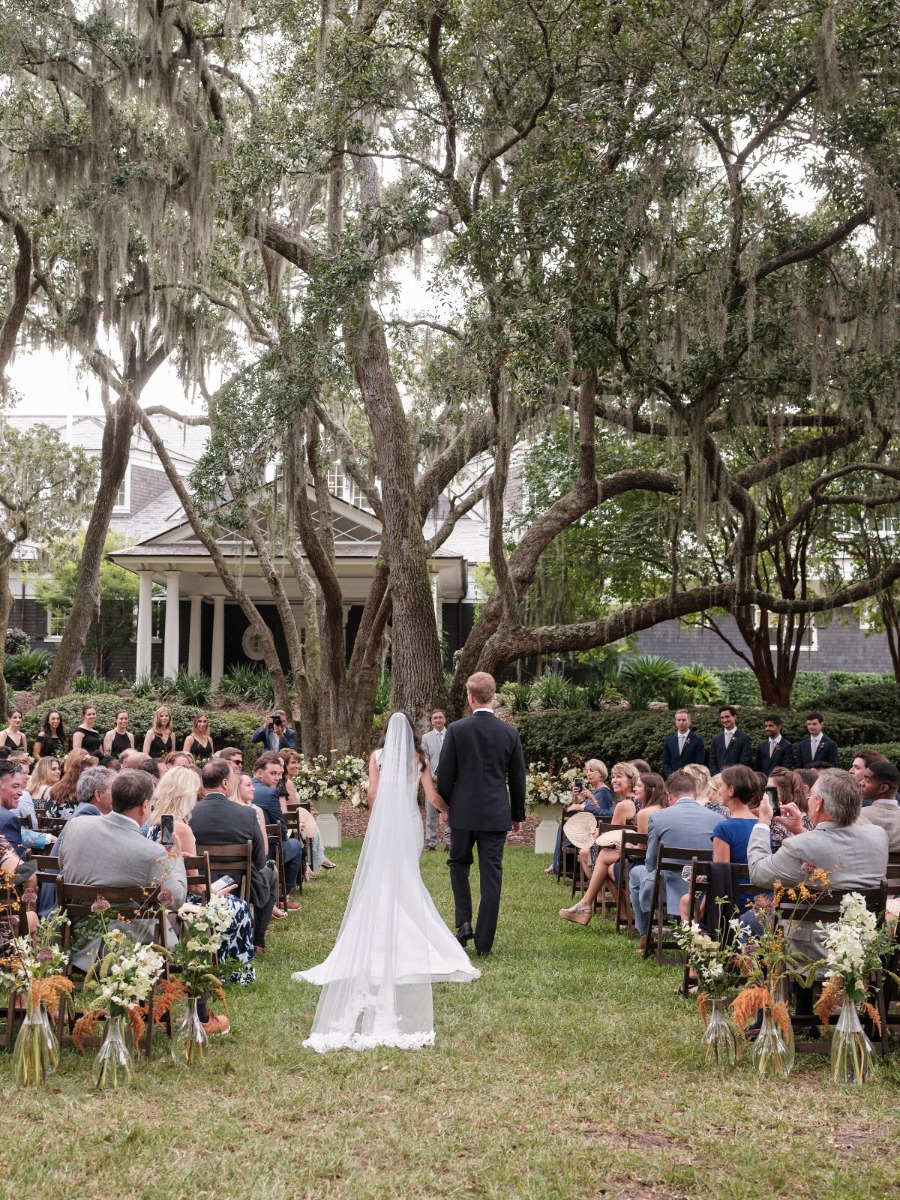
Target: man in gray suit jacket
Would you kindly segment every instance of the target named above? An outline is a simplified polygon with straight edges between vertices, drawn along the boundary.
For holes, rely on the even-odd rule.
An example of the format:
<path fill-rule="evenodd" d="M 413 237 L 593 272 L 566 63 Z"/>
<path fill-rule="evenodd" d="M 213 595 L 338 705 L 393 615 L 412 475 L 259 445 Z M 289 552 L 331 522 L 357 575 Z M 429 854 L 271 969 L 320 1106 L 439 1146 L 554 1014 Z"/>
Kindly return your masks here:
<path fill-rule="evenodd" d="M 422 737 L 422 745 L 428 757 L 433 779 L 437 788 L 436 777 L 447 724 L 446 714 L 441 708 L 435 708 L 431 715 L 432 729 Z M 425 837 L 426 849 L 433 851 L 436 847 L 439 817 L 439 811 L 425 798 Z M 446 847 L 450 847 L 450 827 L 446 824 L 444 832 L 443 841 Z"/>
<path fill-rule="evenodd" d="M 650 816 L 648 828 L 648 843 L 645 863 L 636 865 L 629 870 L 629 886 L 636 927 L 643 938 L 647 933 L 650 917 L 650 908 L 660 847 L 710 850 L 712 829 L 722 820 L 721 815 L 708 809 L 696 799 L 696 780 L 687 770 L 678 770 L 669 776 L 666 785 L 670 798 L 669 807 Z M 665 871 L 667 913 L 678 913 L 680 899 L 689 889 L 680 872 Z"/>
<path fill-rule="evenodd" d="M 814 827 L 811 831 L 804 831 L 801 812 L 794 804 L 783 805 L 779 820 L 794 836 L 787 837 L 775 854 L 771 852 L 770 829 L 773 812 L 767 797 L 760 804 L 759 821 L 751 833 L 748 845 L 748 864 L 752 883 L 768 890 L 778 882 L 789 888 L 806 881 L 811 863 L 825 871 L 831 889 L 876 888 L 885 876 L 888 859 L 888 837 L 884 830 L 874 825 L 858 823 L 862 800 L 861 790 L 856 780 L 843 770 L 827 769 L 820 773 L 810 793 L 808 816 Z M 792 946 L 802 953 L 818 958 L 823 956 L 824 945 L 813 924 L 803 924 L 797 927 L 792 937 Z"/>
<path fill-rule="evenodd" d="M 116 778 L 112 786 L 112 811 L 104 816 L 81 820 L 68 824 L 59 852 L 60 871 L 66 882 L 77 885 L 118 887 L 135 885 L 154 887 L 158 885 L 172 894 L 171 908 L 178 908 L 184 901 L 187 889 L 185 869 L 176 835 L 173 858 L 169 856 L 165 848 L 141 835 L 140 829 L 149 817 L 154 782 L 144 771 L 124 770 Z"/>

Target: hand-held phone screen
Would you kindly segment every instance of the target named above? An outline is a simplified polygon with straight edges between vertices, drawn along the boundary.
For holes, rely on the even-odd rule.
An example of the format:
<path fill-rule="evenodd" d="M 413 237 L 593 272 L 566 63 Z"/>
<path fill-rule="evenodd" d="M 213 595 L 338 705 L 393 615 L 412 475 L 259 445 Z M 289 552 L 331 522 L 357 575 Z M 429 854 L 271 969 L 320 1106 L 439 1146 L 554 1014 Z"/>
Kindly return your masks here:
<path fill-rule="evenodd" d="M 164 846 L 174 846 L 174 816 L 171 814 L 163 814 L 160 819 L 160 843 Z"/>

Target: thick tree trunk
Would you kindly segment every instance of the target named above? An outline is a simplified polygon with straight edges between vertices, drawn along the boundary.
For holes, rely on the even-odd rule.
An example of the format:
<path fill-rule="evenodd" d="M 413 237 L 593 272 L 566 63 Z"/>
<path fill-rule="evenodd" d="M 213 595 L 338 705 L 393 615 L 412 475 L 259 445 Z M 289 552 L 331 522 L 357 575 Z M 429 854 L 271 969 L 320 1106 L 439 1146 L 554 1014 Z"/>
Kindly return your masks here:
<path fill-rule="evenodd" d="M 13 603 L 13 599 L 9 585 L 10 565 L 10 555 L 6 554 L 0 562 L 0 628 L 5 636 L 8 625 Z M 4 672 L 5 653 L 0 655 L 0 713 L 7 714 L 9 710 L 8 688 Z"/>
<path fill-rule="evenodd" d="M 900 615 L 895 604 L 892 591 L 888 590 L 882 593 L 879 599 L 879 604 L 883 623 L 885 628 L 886 638 L 891 659 L 895 681 L 900 685 Z"/>
<path fill-rule="evenodd" d="M 351 743 L 356 754 L 371 749 L 371 735 L 375 701 L 381 671 L 381 651 L 386 628 L 392 612 L 392 600 L 387 567 L 381 564 L 373 579 L 356 638 L 348 670 L 348 679 L 351 684 L 349 704 Z"/>

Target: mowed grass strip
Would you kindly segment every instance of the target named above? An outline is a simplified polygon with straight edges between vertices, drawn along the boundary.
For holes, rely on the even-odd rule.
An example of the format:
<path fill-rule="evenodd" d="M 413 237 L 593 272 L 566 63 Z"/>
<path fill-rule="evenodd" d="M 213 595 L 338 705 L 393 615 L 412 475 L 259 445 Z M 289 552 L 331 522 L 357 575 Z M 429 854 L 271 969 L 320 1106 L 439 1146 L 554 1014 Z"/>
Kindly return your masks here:
<path fill-rule="evenodd" d="M 700 1025 L 695 1004 L 673 996 L 679 972 L 642 962 L 629 942 L 597 917 L 587 929 L 557 919 L 569 891 L 541 872 L 546 862 L 527 847 L 507 849 L 501 924 L 495 949 L 476 983 L 435 987 L 435 1049 L 317 1055 L 303 1049 L 319 989 L 290 981 L 290 972 L 319 962 L 331 949 L 343 912 L 360 843 L 348 841 L 333 857 L 340 867 L 304 889 L 302 912 L 274 926 L 255 987 L 228 989 L 232 1036 L 215 1040 L 206 1066 L 191 1070 L 173 1063 L 160 1033 L 152 1062 L 141 1059 L 132 1091 L 98 1096 L 90 1090 L 91 1056 L 64 1051 L 61 1069 L 40 1092 L 16 1090 L 8 1054 L 0 1059 L 9 1192 L 20 1197 L 77 1196 L 82 1199 L 373 1197 L 617 1198 L 624 1200 L 685 1197 L 850 1200 L 899 1196 L 897 1062 L 884 1063 L 878 1084 L 854 1092 L 832 1088 L 825 1059 L 802 1057 L 788 1082 L 759 1084 L 751 1076 L 747 1054 L 736 1070 L 723 1076 L 704 1070 L 699 1052 Z M 423 874 L 441 912 L 451 922 L 453 910 L 445 853 L 423 854 Z"/>

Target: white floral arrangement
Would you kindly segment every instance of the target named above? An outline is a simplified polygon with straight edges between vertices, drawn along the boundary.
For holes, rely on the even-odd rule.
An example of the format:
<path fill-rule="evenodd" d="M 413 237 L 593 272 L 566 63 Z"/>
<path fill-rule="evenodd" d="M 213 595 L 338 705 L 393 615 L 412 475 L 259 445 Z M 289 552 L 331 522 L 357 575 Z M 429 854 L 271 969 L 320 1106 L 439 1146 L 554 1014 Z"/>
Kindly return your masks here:
<path fill-rule="evenodd" d="M 842 897 L 838 921 L 831 923 L 819 923 L 817 927 L 822 932 L 825 949 L 825 980 L 838 980 L 849 995 L 857 1002 L 864 1001 L 868 990 L 869 973 L 881 965 L 881 956 L 889 951 L 893 936 L 889 925 L 879 924 L 877 915 L 867 908 L 864 897 L 858 893 L 852 892 Z"/>
<path fill-rule="evenodd" d="M 219 952 L 224 935 L 232 925 L 234 918 L 226 897 L 214 894 L 202 905 L 187 903 L 182 905 L 177 914 L 179 920 L 187 927 L 184 944 L 188 952 L 211 956 Z"/>
<path fill-rule="evenodd" d="M 560 773 L 552 772 L 539 762 L 529 764 L 526 773 L 526 804 L 530 806 L 538 804 L 566 806 L 572 802 L 573 784 L 582 777 L 579 767 L 570 767 L 567 759 L 563 759 Z"/>
<path fill-rule="evenodd" d="M 130 1008 L 147 1000 L 164 969 L 165 958 L 154 945 L 137 943 L 124 931 L 111 929 L 104 936 L 105 955 L 92 968 L 85 981 L 84 990 L 92 1008 L 105 1010 L 113 1015 L 124 1015 Z"/>
<path fill-rule="evenodd" d="M 315 807 L 321 802 L 339 805 L 348 799 L 357 807 L 366 803 L 365 792 L 367 785 L 367 762 L 363 759 L 349 754 L 333 762 L 323 754 L 312 758 L 301 757 L 294 779 L 298 799 Z"/>

